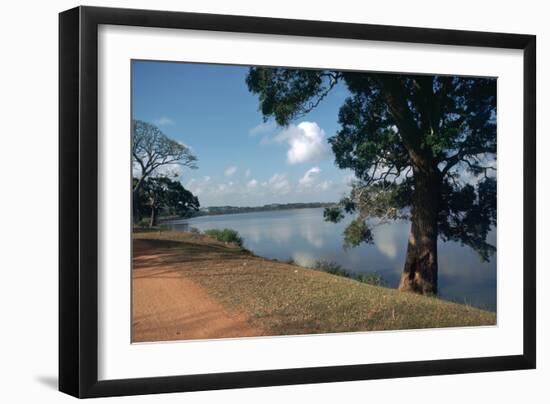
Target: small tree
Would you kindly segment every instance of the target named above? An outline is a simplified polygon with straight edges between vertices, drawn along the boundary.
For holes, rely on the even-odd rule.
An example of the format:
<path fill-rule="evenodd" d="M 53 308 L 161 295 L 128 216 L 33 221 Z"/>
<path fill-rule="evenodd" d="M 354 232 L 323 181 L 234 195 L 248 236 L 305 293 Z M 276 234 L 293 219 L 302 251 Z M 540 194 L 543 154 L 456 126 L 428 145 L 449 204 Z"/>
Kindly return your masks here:
<path fill-rule="evenodd" d="M 246 80 L 250 91 L 259 95 L 260 108 L 265 118 L 274 117 L 278 124 L 286 125 L 292 120 L 303 116 L 315 108 L 340 81 L 346 85 L 350 94 L 339 110 L 340 131 L 329 139 L 338 168 L 353 170 L 357 179 L 349 196 L 343 199 L 339 207 L 325 211 L 325 218 L 334 221 L 342 220 L 345 212 L 357 215 L 345 232 L 345 245 L 351 246 L 374 241 L 366 219 L 377 218 L 382 222 L 403 218 L 411 219 L 407 253 L 399 289 L 431 294 L 437 292 L 438 265 L 437 258 L 437 239 L 452 240 L 471 246 L 486 261 L 495 251 L 495 247 L 486 242 L 487 233 L 496 223 L 496 109 L 496 80 L 489 78 L 366 73 L 257 67 L 250 70 Z"/>
<path fill-rule="evenodd" d="M 162 131 L 152 124 L 138 120 L 134 120 L 132 130 L 132 152 L 133 166 L 139 170 L 135 181 L 133 181 L 133 191 L 134 201 L 138 196 L 138 194 L 146 179 L 156 175 L 160 175 L 160 170 L 171 165 L 177 165 L 187 167 L 193 169 L 197 168 L 196 164 L 197 159 L 185 145 L 167 137 Z M 136 204 L 134 202 L 134 221 L 137 222 L 140 218 L 139 212 L 136 208 Z"/>
<path fill-rule="evenodd" d="M 198 198 L 189 191 L 185 189 L 179 181 L 174 181 L 164 176 L 158 177 L 151 177 L 142 182 L 142 185 L 136 195 L 135 204 L 136 208 L 141 216 L 149 215 L 149 226 L 152 227 L 157 225 L 159 213 L 163 211 L 167 214 L 176 215 L 183 217 L 190 213 L 198 210 L 200 206 Z M 134 183 L 139 179 L 134 178 Z"/>

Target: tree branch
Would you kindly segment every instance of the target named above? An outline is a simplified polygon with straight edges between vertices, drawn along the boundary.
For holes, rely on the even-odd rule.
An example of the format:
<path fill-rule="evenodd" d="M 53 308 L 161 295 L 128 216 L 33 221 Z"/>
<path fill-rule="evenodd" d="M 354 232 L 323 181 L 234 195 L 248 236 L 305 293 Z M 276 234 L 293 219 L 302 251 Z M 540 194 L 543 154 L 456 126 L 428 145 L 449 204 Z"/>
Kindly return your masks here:
<path fill-rule="evenodd" d="M 295 117 L 295 118 L 299 118 L 304 116 L 310 112 L 318 106 L 326 97 L 335 86 L 342 77 L 341 73 L 335 72 L 324 73 L 320 74 L 320 77 L 329 77 L 330 82 L 328 88 L 323 91 L 314 102 L 310 102 L 306 108 L 300 108 Z"/>

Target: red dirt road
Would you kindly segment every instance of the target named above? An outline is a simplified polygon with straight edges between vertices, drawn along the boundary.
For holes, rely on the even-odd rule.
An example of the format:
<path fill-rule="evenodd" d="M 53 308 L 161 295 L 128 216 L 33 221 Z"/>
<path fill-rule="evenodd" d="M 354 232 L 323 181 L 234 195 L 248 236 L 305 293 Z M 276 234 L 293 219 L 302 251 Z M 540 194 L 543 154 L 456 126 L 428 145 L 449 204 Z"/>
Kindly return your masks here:
<path fill-rule="evenodd" d="M 262 335 L 261 330 L 255 328 L 248 324 L 246 317 L 242 314 L 229 311 L 214 299 L 202 288 L 190 280 L 185 278 L 178 269 L 178 264 L 167 261 L 162 253 L 152 250 L 146 240 L 134 240 L 134 268 L 132 274 L 132 315 L 132 342 L 141 342 L 255 336 Z"/>

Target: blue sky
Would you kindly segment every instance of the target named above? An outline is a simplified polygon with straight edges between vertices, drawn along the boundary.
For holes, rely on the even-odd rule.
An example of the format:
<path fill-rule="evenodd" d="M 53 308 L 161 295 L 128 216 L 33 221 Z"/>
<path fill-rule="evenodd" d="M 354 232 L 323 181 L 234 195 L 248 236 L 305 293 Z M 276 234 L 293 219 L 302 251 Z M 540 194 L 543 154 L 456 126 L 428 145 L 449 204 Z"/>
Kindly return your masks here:
<path fill-rule="evenodd" d="M 222 205 L 255 206 L 270 203 L 336 201 L 348 190 L 352 172 L 336 168 L 327 139 L 336 133 L 338 111 L 348 91 L 342 86 L 335 88 L 316 110 L 285 128 L 279 127 L 272 121 L 263 124 L 257 97 L 248 91 L 245 81 L 248 67 L 237 66 L 142 61 L 132 61 L 133 118 L 155 124 L 168 136 L 189 146 L 198 159 L 198 170 L 177 170 L 182 184 L 197 195 L 202 207 Z"/>

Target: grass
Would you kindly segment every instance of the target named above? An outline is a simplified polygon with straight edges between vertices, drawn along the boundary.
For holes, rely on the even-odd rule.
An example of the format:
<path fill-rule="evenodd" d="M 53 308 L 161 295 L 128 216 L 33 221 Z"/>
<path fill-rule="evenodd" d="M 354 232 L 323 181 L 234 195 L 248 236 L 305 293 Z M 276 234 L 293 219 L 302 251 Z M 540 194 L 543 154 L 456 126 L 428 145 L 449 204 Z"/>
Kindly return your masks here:
<path fill-rule="evenodd" d="M 312 269 L 258 257 L 232 243 L 227 244 L 207 235 L 178 232 L 134 233 L 134 238 L 148 244 L 160 257 L 157 266 L 169 265 L 177 269 L 180 275 L 189 279 L 207 290 L 211 296 L 230 309 L 246 314 L 251 324 L 266 331 L 266 335 L 288 335 L 379 330 L 388 330 L 488 325 L 496 325 L 496 314 L 469 306 L 373 285 L 340 275 L 336 276 L 318 269 Z"/>

